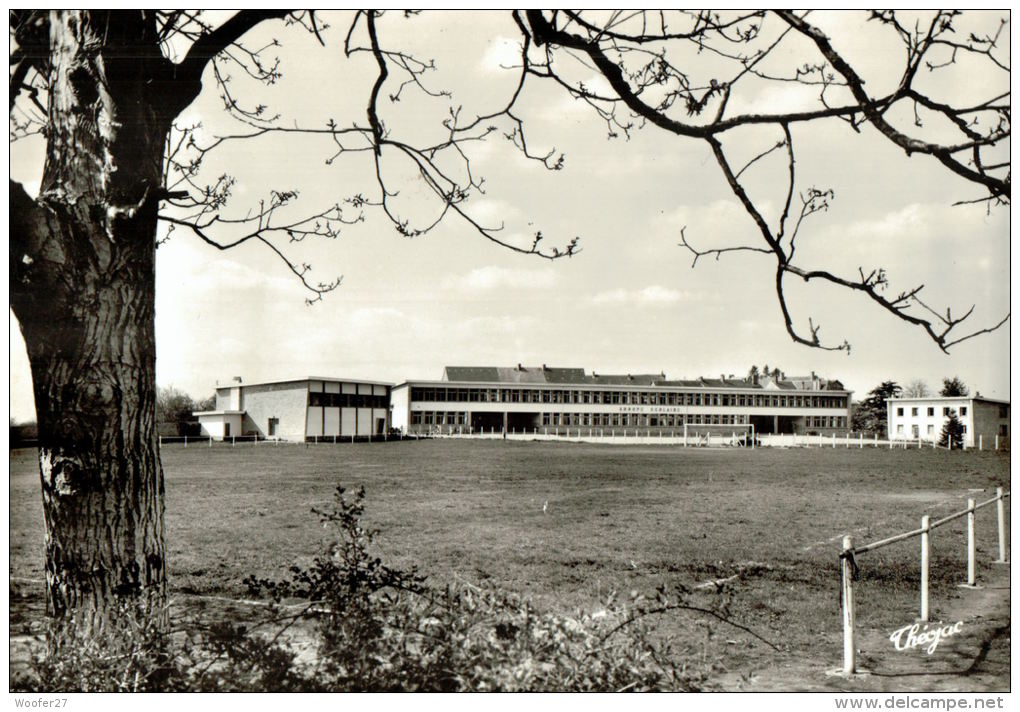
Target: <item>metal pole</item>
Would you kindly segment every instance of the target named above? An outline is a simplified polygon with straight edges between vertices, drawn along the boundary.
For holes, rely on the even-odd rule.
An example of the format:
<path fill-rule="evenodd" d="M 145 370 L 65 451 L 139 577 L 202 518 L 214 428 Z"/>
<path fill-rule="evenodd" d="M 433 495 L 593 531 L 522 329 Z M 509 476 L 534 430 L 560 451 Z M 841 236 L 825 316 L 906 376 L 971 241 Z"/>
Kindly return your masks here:
<path fill-rule="evenodd" d="M 841 560 L 844 637 L 844 662 L 843 671 L 845 675 L 853 675 L 856 671 L 854 629 L 855 620 L 854 611 L 854 599 L 853 574 L 849 556 L 844 556 Z M 853 538 L 850 534 L 843 537 L 843 553 L 850 552 L 853 548 Z"/>
<path fill-rule="evenodd" d="M 996 490 L 997 498 L 998 539 L 999 551 L 999 556 L 996 563 L 1006 563 L 1006 557 L 1005 522 L 1003 494 L 1003 488 L 998 486 Z"/>
<path fill-rule="evenodd" d="M 967 529 L 968 543 L 968 564 L 967 573 L 968 579 L 967 584 L 970 586 L 976 586 L 976 552 L 975 529 L 975 501 L 971 497 L 968 501 Z"/>
<path fill-rule="evenodd" d="M 983 451 L 983 435 L 979 434 L 978 442 L 979 446 L 979 451 Z"/>
<path fill-rule="evenodd" d="M 929 575 L 930 553 L 930 515 L 923 515 L 921 522 L 922 533 L 921 536 L 921 578 L 920 582 L 921 602 L 921 610 L 920 617 L 922 622 L 928 622 L 929 618 Z"/>
<path fill-rule="evenodd" d="M 184 447 L 187 448 L 187 437 L 185 434 L 184 439 Z"/>

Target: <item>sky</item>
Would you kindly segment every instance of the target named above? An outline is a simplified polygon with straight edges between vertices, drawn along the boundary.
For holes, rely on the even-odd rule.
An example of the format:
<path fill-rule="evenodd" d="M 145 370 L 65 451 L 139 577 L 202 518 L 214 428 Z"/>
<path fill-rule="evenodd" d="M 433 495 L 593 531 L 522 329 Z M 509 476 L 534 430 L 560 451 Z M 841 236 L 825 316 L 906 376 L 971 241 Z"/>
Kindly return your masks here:
<path fill-rule="evenodd" d="M 681 231 L 698 248 L 755 242 L 755 226 L 735 201 L 705 144 L 646 127 L 614 140 L 592 110 L 549 84 L 528 85 L 518 107 L 534 154 L 564 153 L 564 169 L 550 172 L 521 156 L 502 135 L 509 123 L 484 142 L 466 146 L 475 175 L 485 175 L 485 193 L 471 195 L 464 208 L 480 223 L 504 226 L 501 237 L 525 245 L 537 229 L 551 246 L 580 237 L 578 255 L 552 262 L 511 252 L 482 238 L 454 216 L 423 237 L 403 237 L 376 209 L 332 239 L 280 245 L 296 261 L 309 263 L 316 281 L 343 276 L 341 287 L 309 307 L 300 284 L 268 249 L 252 242 L 222 253 L 179 229 L 157 251 L 157 381 L 203 399 L 236 375 L 248 382 L 315 376 L 380 380 L 439 379 L 444 365 L 539 365 L 580 367 L 601 373 L 664 373 L 671 378 L 746 374 L 751 364 L 839 379 L 860 398 L 881 381 L 924 380 L 936 391 L 943 377 L 958 376 L 981 395 L 1009 399 L 1010 326 L 942 352 L 922 331 L 892 317 L 861 296 L 823 285 L 788 284 L 788 303 L 802 332 L 811 317 L 825 342 L 853 344 L 849 355 L 797 346 L 787 335 L 774 291 L 774 259 L 741 252 L 698 261 L 679 245 Z M 980 195 L 926 156 L 907 157 L 866 126 L 859 135 L 841 121 L 794 128 L 799 189 L 830 187 L 836 196 L 829 210 L 807 220 L 798 238 L 798 263 L 855 273 L 884 266 L 895 292 L 922 284 L 929 304 L 958 313 L 973 305 L 975 329 L 994 324 L 1010 310 L 1009 210 L 952 204 Z M 395 136 L 414 140 L 433 135 L 452 102 L 466 117 L 489 113 L 506 101 L 515 86 L 515 28 L 507 13 L 473 12 L 382 18 L 381 40 L 436 60 L 428 86 L 450 90 L 454 98 L 421 100 L 406 88 L 398 102 L 381 101 L 381 117 Z M 309 212 L 355 194 L 374 195 L 378 192 L 365 154 L 347 154 L 327 163 L 336 147 L 319 137 L 274 135 L 226 145 L 209 157 L 202 176 L 208 183 L 226 171 L 238 179 L 226 213 L 241 216 L 271 190 L 299 190 L 298 211 Z M 257 47 L 276 36 L 282 77 L 273 87 L 251 87 L 238 75 L 231 80 L 235 92 L 280 112 L 283 125 L 321 126 L 328 117 L 362 123 L 375 65 L 366 52 L 343 58 L 344 18 L 334 18 L 323 48 L 299 28 L 258 30 L 246 40 Z M 832 30 L 835 46 L 859 65 L 876 94 L 885 80 L 882 63 L 902 61 L 873 26 L 846 33 L 850 18 L 818 16 L 815 20 Z M 397 156 L 383 156 L 396 208 L 415 225 L 438 210 Z M 10 416 L 20 422 L 34 418 L 29 370 L 17 321 L 10 316 Z M 783 162 L 765 158 L 746 174 L 749 189 L 770 215 L 778 211 L 785 191 Z M 732 110 L 772 110 L 815 99 L 792 86 L 760 86 L 734 98 Z M 202 123 L 205 139 L 237 130 L 214 91 L 205 91 L 180 120 Z M 33 191 L 38 189 L 41 143 L 21 140 L 11 145 L 11 175 Z M 965 97 L 1008 85 L 1008 78 L 949 71 L 939 90 Z M 745 131 L 724 138 L 728 151 L 750 158 L 777 139 L 776 133 Z M 580 65 L 571 71 L 591 86 L 599 86 L 591 71 Z M 793 46 L 785 60 L 796 61 L 804 49 Z"/>

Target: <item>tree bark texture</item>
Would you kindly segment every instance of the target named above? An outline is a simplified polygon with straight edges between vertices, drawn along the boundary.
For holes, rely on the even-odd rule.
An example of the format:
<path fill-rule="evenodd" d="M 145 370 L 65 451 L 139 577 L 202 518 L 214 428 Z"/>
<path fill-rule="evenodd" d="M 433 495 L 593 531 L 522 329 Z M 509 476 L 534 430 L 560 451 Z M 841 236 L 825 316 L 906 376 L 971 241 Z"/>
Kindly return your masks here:
<path fill-rule="evenodd" d="M 47 602 L 54 616 L 75 618 L 92 629 L 101 625 L 118 605 L 137 601 L 161 614 L 165 604 L 164 483 L 155 437 L 155 240 L 164 143 L 172 117 L 156 77 L 164 76 L 167 63 L 159 51 L 154 17 L 143 12 L 54 11 L 50 13 L 49 118 L 46 159 L 39 197 L 33 200 L 18 184 L 11 182 L 11 305 L 21 325 L 31 367 L 39 430 L 39 456 L 45 526 Z"/>

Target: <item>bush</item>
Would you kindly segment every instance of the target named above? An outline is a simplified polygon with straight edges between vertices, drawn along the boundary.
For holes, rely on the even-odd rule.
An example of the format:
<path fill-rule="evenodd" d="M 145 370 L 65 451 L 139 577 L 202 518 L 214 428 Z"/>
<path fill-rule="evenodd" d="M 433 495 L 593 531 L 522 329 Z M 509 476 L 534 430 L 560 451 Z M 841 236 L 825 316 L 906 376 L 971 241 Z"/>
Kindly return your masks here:
<path fill-rule="evenodd" d="M 30 664 L 30 673 L 12 675 L 11 690 L 38 692 L 139 692 L 165 689 L 177 672 L 174 668 L 174 656 L 170 651 L 169 640 L 161 631 L 157 618 L 141 611 L 134 604 L 122 603 L 100 632 L 94 632 L 74 619 L 51 623 L 45 637 L 45 646 L 35 654 Z"/>
<path fill-rule="evenodd" d="M 37 690 L 292 691 L 525 691 L 694 690 L 703 684 L 711 663 L 703 655 L 694 660 L 679 659 L 670 645 L 650 627 L 655 614 L 687 609 L 724 619 L 725 605 L 709 610 L 688 605 L 685 590 L 660 590 L 650 599 L 633 592 L 623 600 L 611 595 L 604 610 L 568 616 L 538 611 L 522 596 L 490 586 L 459 585 L 434 588 L 414 569 L 406 571 L 390 567 L 371 553 L 375 533 L 360 524 L 364 508 L 364 489 L 350 497 L 338 486 L 333 510 L 316 512 L 322 524 L 336 535 L 332 542 L 308 567 L 292 567 L 286 580 L 246 579 L 251 592 L 271 601 L 264 620 L 250 627 L 233 623 L 190 627 L 176 638 L 159 632 L 156 626 L 136 623 L 138 616 L 125 614 L 120 625 L 90 640 L 67 625 L 50 633 L 50 643 L 32 664 L 33 675 L 11 682 L 15 689 Z M 285 605 L 286 599 L 300 598 L 298 605 Z"/>

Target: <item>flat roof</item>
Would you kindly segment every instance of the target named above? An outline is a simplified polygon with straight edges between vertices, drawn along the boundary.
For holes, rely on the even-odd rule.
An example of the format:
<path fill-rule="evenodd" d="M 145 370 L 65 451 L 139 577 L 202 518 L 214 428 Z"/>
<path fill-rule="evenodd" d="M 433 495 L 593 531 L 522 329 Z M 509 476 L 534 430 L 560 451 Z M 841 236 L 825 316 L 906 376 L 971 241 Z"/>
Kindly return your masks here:
<path fill-rule="evenodd" d="M 596 390 L 626 390 L 637 388 L 666 390 L 693 389 L 722 389 L 766 394 L 775 393 L 784 395 L 803 394 L 820 394 L 831 393 L 848 394 L 852 392 L 844 388 L 803 389 L 781 386 L 775 389 L 738 380 L 704 379 L 700 380 L 642 382 L 635 381 L 620 383 L 595 382 L 561 383 L 483 381 L 413 380 L 406 381 L 393 387 L 397 389 L 412 386 L 439 387 L 523 387 L 535 389 L 543 388 L 548 389 L 566 388 Z"/>
<path fill-rule="evenodd" d="M 1009 405 L 1011 401 L 992 398 L 978 395 L 972 396 L 936 396 L 914 397 L 903 396 L 887 398 L 887 402 L 902 402 L 933 403 L 949 401 L 979 401 L 1004 405 Z"/>
<path fill-rule="evenodd" d="M 238 382 L 233 382 L 216 386 L 216 390 L 240 387 L 275 385 L 293 383 L 307 383 L 313 381 L 348 383 L 393 387 L 394 383 L 360 379 L 336 377 L 311 376 L 272 380 L 268 381 Z"/>

